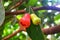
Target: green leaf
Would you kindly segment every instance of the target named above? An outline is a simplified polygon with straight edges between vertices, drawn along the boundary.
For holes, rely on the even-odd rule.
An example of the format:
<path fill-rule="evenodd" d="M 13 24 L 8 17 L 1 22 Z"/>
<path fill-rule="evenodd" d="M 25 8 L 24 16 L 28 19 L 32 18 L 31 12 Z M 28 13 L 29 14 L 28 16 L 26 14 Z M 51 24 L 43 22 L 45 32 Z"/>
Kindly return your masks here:
<path fill-rule="evenodd" d="M 19 24 L 18 23 L 14 23 L 16 24 L 12 26 L 14 26 L 14 30 L 18 29 L 19 28 Z"/>
<path fill-rule="evenodd" d="M 29 36 L 30 36 L 32 40 L 45 40 L 43 33 L 42 33 L 40 25 L 35 25 L 31 23 L 30 27 L 27 29 L 27 32 Z"/>
<path fill-rule="evenodd" d="M 37 2 L 39 0 L 29 0 L 27 4 L 27 6 L 34 6 Z"/>
<path fill-rule="evenodd" d="M 5 12 L 4 8 L 2 4 L 2 1 L 0 0 L 0 26 L 1 26 L 5 18 Z"/>
<path fill-rule="evenodd" d="M 54 19 L 55 20 L 59 20 L 60 18 L 60 14 L 59 14 L 55 16 Z"/>

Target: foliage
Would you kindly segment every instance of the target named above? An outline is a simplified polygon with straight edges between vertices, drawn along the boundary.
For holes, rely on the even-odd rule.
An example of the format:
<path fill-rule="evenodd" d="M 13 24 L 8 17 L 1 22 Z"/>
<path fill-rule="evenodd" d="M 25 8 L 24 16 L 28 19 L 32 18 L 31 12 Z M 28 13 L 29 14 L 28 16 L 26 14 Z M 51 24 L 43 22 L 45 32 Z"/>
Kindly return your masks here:
<path fill-rule="evenodd" d="M 47 38 L 48 37 L 48 35 L 44 35 L 44 33 L 42 32 L 42 30 L 41 30 L 42 28 L 47 28 L 48 26 L 54 26 L 54 25 L 57 25 L 60 24 L 60 14 L 59 14 L 60 12 L 59 11 L 54 11 L 54 10 L 39 10 L 39 11 L 34 11 L 34 10 L 32 10 L 33 7 L 42 7 L 42 6 L 56 6 L 56 4 L 60 4 L 60 3 L 58 3 L 58 0 L 55 1 L 55 0 L 51 0 L 49 1 L 49 0 L 23 0 L 24 2 L 19 7 L 18 6 L 12 10 L 11 10 L 11 7 L 15 6 L 16 3 L 18 3 L 20 0 L 2 0 L 0 1 L 0 25 L 2 26 L 0 27 L 0 39 L 4 38 L 5 36 L 7 36 L 15 31 L 19 28 L 18 21 L 20 18 L 22 18 L 24 14 L 19 14 L 19 15 L 9 15 L 9 16 L 5 16 L 6 13 L 5 12 L 7 12 L 7 11 L 16 11 L 16 10 L 21 10 L 23 9 L 26 10 L 26 12 L 29 12 L 31 14 L 31 13 L 35 13 L 41 19 L 41 24 L 38 25 L 34 25 L 31 20 L 31 24 L 29 28 L 27 28 L 27 32 L 21 32 L 16 34 L 18 34 L 9 39 L 9 40 L 26 40 L 27 39 L 28 40 L 32 39 L 32 40 L 45 40 L 46 39 L 47 40 L 48 39 L 48 40 L 53 40 L 54 39 L 55 40 L 56 39 L 56 40 L 60 40 L 59 36 L 60 36 L 60 33 L 56 33 L 56 35 L 55 34 L 54 35 L 50 35 L 51 37 L 50 38 Z M 1 25 L 1 23 L 3 23 L 2 25 Z M 6 19 L 4 20 L 4 18 Z M 6 9 L 4 10 L 4 9 Z M 4 21 L 2 22 L 2 21 Z M 3 5 L 3 6 L 2 6 Z M 4 7 L 4 8 L 3 7 Z M 3 14 L 4 14 L 4 15 Z M 4 22 L 4 23 L 3 22 Z M 3 33 L 2 32 L 3 32 Z"/>

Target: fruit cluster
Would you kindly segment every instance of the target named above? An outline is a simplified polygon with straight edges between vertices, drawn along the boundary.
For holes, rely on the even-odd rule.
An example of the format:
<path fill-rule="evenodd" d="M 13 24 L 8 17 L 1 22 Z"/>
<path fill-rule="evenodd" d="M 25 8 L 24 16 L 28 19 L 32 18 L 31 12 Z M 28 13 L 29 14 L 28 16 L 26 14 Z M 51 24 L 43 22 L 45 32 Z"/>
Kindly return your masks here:
<path fill-rule="evenodd" d="M 19 24 L 20 25 L 25 28 L 28 28 L 29 27 L 31 23 L 30 20 L 32 20 L 32 22 L 34 25 L 38 25 L 41 21 L 39 17 L 36 17 L 38 16 L 33 13 L 32 14 L 26 13 L 25 13 L 23 17 L 20 19 Z"/>

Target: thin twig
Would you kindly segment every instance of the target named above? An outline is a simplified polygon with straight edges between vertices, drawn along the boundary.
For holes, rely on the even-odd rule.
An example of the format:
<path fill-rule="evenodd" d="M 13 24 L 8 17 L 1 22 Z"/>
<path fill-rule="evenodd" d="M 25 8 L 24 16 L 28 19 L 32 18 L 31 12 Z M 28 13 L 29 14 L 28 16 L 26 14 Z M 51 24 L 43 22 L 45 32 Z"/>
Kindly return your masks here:
<path fill-rule="evenodd" d="M 3 38 L 2 40 L 7 40 L 11 38 L 17 34 L 18 33 L 22 31 L 26 31 L 26 28 L 22 27 L 21 26 L 18 30 L 11 34 Z"/>
<path fill-rule="evenodd" d="M 7 40 L 12 37 L 16 35 L 18 33 L 22 31 L 23 30 L 19 30 L 15 31 L 15 32 L 11 34 L 6 37 L 5 37 L 1 40 Z"/>
<path fill-rule="evenodd" d="M 20 1 L 15 4 L 15 5 L 10 8 L 10 10 L 11 10 L 19 6 L 21 6 L 21 4 L 26 0 L 20 0 Z"/>

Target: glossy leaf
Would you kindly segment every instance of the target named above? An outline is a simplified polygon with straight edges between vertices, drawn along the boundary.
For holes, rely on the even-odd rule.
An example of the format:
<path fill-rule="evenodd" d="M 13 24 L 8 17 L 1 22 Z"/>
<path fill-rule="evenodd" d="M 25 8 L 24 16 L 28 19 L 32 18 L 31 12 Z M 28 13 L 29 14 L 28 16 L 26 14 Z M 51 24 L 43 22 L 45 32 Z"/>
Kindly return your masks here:
<path fill-rule="evenodd" d="M 30 36 L 32 40 L 45 40 L 43 33 L 42 33 L 40 25 L 34 25 L 32 22 L 30 26 L 27 30 L 27 32 L 29 36 Z"/>

